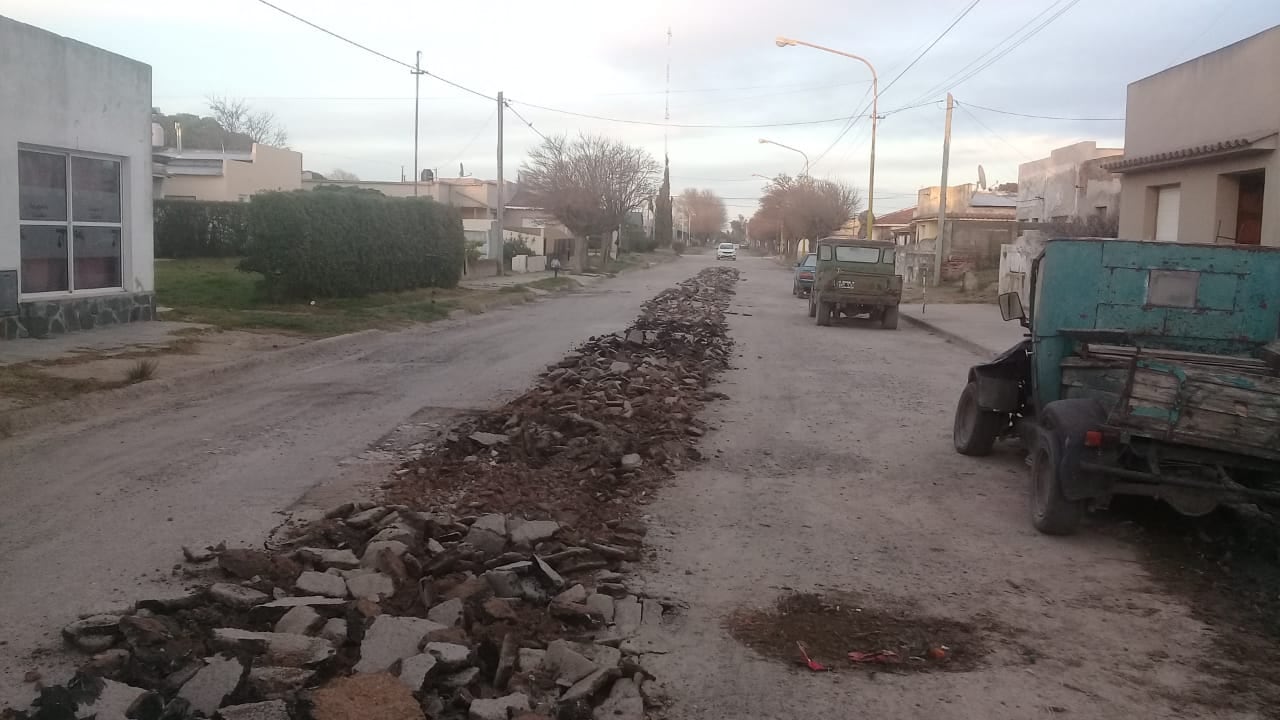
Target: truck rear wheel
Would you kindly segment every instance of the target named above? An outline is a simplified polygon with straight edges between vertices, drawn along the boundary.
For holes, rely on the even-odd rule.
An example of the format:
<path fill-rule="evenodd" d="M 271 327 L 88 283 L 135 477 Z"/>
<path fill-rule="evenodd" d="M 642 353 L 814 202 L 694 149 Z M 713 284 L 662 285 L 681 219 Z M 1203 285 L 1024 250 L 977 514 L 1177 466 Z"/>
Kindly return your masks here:
<path fill-rule="evenodd" d="M 953 426 L 953 444 L 958 453 L 971 456 L 984 456 L 989 455 L 1000 432 L 1007 419 L 1003 414 L 981 410 L 977 402 L 978 390 L 976 382 L 969 382 L 962 391 L 956 408 Z"/>
<path fill-rule="evenodd" d="M 899 311 L 899 307 L 895 305 L 883 308 L 883 315 L 881 320 L 882 328 L 887 329 L 897 329 L 898 325 Z"/>
<path fill-rule="evenodd" d="M 817 305 L 817 325 L 822 326 L 829 326 L 831 323 L 832 303 L 819 301 Z"/>
<path fill-rule="evenodd" d="M 1053 535 L 1070 535 L 1076 531 L 1083 517 L 1087 500 L 1069 500 L 1065 488 L 1074 483 L 1084 449 L 1083 445 L 1085 432 L 1098 427 L 1105 421 L 1105 414 L 1097 401 L 1085 399 L 1066 399 L 1052 402 L 1045 406 L 1040 418 L 1040 430 L 1033 451 L 1031 505 L 1033 526 L 1042 533 Z"/>
<path fill-rule="evenodd" d="M 816 316 L 817 312 L 816 303 L 816 298 L 813 292 L 811 290 L 809 295 L 808 312 L 808 316 L 812 318 Z"/>

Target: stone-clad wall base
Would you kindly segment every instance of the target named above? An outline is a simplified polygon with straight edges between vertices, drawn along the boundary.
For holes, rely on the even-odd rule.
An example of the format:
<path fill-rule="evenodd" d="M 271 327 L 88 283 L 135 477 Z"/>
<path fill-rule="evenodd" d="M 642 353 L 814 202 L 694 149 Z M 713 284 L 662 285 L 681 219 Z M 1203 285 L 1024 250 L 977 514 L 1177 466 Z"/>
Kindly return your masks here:
<path fill-rule="evenodd" d="M 39 338 L 114 324 L 151 320 L 155 318 L 155 298 L 153 293 L 124 293 L 114 295 L 35 301 L 20 303 L 18 316 L 0 317 L 0 339 L 6 340 L 29 337 Z"/>

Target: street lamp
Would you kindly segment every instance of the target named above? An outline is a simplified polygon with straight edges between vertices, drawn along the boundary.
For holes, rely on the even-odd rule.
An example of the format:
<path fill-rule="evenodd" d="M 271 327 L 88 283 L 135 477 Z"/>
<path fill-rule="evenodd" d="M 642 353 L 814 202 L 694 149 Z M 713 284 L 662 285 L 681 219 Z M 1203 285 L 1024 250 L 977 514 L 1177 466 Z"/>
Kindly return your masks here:
<path fill-rule="evenodd" d="M 796 148 L 774 141 L 763 138 L 761 138 L 757 141 L 761 144 L 771 144 L 799 153 L 803 157 L 805 162 L 802 176 L 807 176 L 809 169 L 809 158 L 804 152 Z"/>
<path fill-rule="evenodd" d="M 859 61 L 866 65 L 872 74 L 873 82 L 872 94 L 873 100 L 871 116 L 870 173 L 867 195 L 867 235 L 869 239 L 873 238 L 874 220 L 873 206 L 874 196 L 876 135 L 878 120 L 878 76 L 874 67 L 868 60 L 860 56 L 807 42 L 782 36 L 778 36 L 774 42 L 778 47 L 803 46 L 839 55 Z"/>

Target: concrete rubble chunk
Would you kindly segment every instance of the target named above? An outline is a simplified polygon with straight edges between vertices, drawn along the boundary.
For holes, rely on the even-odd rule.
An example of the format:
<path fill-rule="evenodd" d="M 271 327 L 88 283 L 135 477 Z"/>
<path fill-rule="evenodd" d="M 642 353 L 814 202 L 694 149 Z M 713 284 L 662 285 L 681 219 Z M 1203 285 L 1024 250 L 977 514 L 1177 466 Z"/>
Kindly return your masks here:
<path fill-rule="evenodd" d="M 344 605 L 347 601 L 343 598 L 335 598 L 316 595 L 318 596 L 306 596 L 286 597 L 258 606 L 259 608 L 274 609 L 290 608 L 302 606 L 310 606 L 315 607 Z"/>
<path fill-rule="evenodd" d="M 522 693 L 514 693 L 503 697 L 492 699 L 479 699 L 472 702 L 468 710 L 468 720 L 508 720 L 513 712 L 526 711 L 530 709 L 530 705 L 528 697 Z"/>
<path fill-rule="evenodd" d="M 483 578 L 498 598 L 519 598 L 522 594 L 520 575 L 514 571 L 494 569 L 484 573 Z"/>
<path fill-rule="evenodd" d="M 517 661 L 518 670 L 523 673 L 529 673 L 537 670 L 543 667 L 546 651 L 532 648 L 520 648 Z"/>
<path fill-rule="evenodd" d="M 191 709 L 210 717 L 238 687 L 244 674 L 244 666 L 235 658 L 211 657 L 205 659 L 205 665 L 187 682 L 179 689 L 178 696 L 190 703 Z"/>
<path fill-rule="evenodd" d="M 92 702 L 79 705 L 76 710 L 75 717 L 80 718 L 96 718 L 96 720 L 125 720 L 128 709 L 142 696 L 146 694 L 146 690 L 111 680 L 104 680 L 102 690 Z"/>
<path fill-rule="evenodd" d="M 312 693 L 312 717 L 316 720 L 426 720 L 421 707 L 409 689 L 396 678 L 386 673 L 378 673 L 336 678 Z"/>
<path fill-rule="evenodd" d="M 584 603 L 587 599 L 588 593 L 584 586 L 577 584 L 555 596 L 554 602 L 559 603 L 568 603 L 579 604 Z"/>
<path fill-rule="evenodd" d="M 539 572 L 555 589 L 562 588 L 565 582 L 562 576 L 556 571 L 544 560 L 541 557 L 534 555 L 534 561 Z"/>
<path fill-rule="evenodd" d="M 615 361 L 610 364 L 609 369 L 609 374 L 624 374 L 630 371 L 631 367 L 630 363 L 619 361 Z"/>
<path fill-rule="evenodd" d="M 354 668 L 355 673 L 378 673 L 388 671 L 396 662 L 419 653 L 419 649 L 428 632 L 445 627 L 429 620 L 417 618 L 379 615 L 366 631 L 361 646 L 361 658 Z"/>
<path fill-rule="evenodd" d="M 599 669 L 597 665 L 589 659 L 575 650 L 569 642 L 564 640 L 555 640 L 548 645 L 542 664 L 545 669 L 551 674 L 557 684 L 568 687 Z"/>
<path fill-rule="evenodd" d="M 633 635 L 641 625 L 642 617 L 642 606 L 635 596 L 627 595 L 615 600 L 614 620 L 618 633 L 625 636 Z"/>
<path fill-rule="evenodd" d="M 427 540 L 426 545 L 427 552 L 432 555 L 437 555 L 445 552 L 445 548 L 440 542 L 433 538 Z"/>
<path fill-rule="evenodd" d="M 642 603 L 642 625 L 660 625 L 663 611 L 663 607 L 660 601 L 652 598 L 645 598 Z"/>
<path fill-rule="evenodd" d="M 413 528 L 401 523 L 397 523 L 379 530 L 370 540 L 370 542 L 389 542 L 393 541 L 403 543 L 407 545 L 415 542 L 417 538 L 418 534 Z"/>
<path fill-rule="evenodd" d="M 373 525 L 388 515 L 392 511 L 388 508 L 380 506 L 356 513 L 348 517 L 345 522 L 352 527 L 359 528 L 366 528 Z"/>
<path fill-rule="evenodd" d="M 473 527 L 468 532 L 463 541 L 487 556 L 496 556 L 502 553 L 506 546 L 506 539 L 504 535 L 486 529 Z"/>
<path fill-rule="evenodd" d="M 475 667 L 469 667 L 449 675 L 441 679 L 440 684 L 443 688 L 458 689 L 468 687 L 477 681 L 481 671 Z"/>
<path fill-rule="evenodd" d="M 612 623 L 614 619 L 614 599 L 610 596 L 598 593 L 593 593 L 586 598 L 585 604 L 592 614 L 597 615 L 607 624 Z"/>
<path fill-rule="evenodd" d="M 484 530 L 505 536 L 507 532 L 507 527 L 508 521 L 506 515 L 499 513 L 490 513 L 478 517 L 471 526 L 472 529 L 477 529 Z"/>
<path fill-rule="evenodd" d="M 182 545 L 181 551 L 186 561 L 195 564 L 204 563 L 216 559 L 218 552 L 207 546 L 187 545 Z"/>
<path fill-rule="evenodd" d="M 298 591 L 313 596 L 321 596 L 339 599 L 345 599 L 348 593 L 346 583 L 341 576 L 313 571 L 302 572 L 294 584 Z"/>
<path fill-rule="evenodd" d="M 327 568 L 352 569 L 360 566 L 359 560 L 351 549 L 312 548 L 308 547 L 299 550 L 299 554 L 302 558 Z"/>
<path fill-rule="evenodd" d="M 595 709 L 592 716 L 593 720 L 644 720 L 644 702 L 635 683 L 631 678 L 623 677 L 614 682 L 604 702 Z"/>
<path fill-rule="evenodd" d="M 511 530 L 510 537 L 514 544 L 532 547 L 538 543 L 551 539 L 561 529 L 558 522 L 547 520 L 535 520 L 523 522 Z"/>
<path fill-rule="evenodd" d="M 346 580 L 346 586 L 352 596 L 361 599 L 371 600 L 376 602 L 395 593 L 395 583 L 391 577 L 382 573 L 371 571 L 353 572 Z"/>
<path fill-rule="evenodd" d="M 456 670 L 470 663 L 471 651 L 467 646 L 459 644 L 442 642 L 428 642 L 422 650 L 437 659 L 444 670 Z"/>
<path fill-rule="evenodd" d="M 445 626 L 453 626 L 461 623 L 463 615 L 464 604 L 461 599 L 455 598 L 443 602 L 431 607 L 427 614 L 427 619 Z"/>
<path fill-rule="evenodd" d="M 227 583 L 216 583 L 209 588 L 209 594 L 213 599 L 222 604 L 235 609 L 248 609 L 267 602 L 273 599 L 266 594 L 248 587 Z"/>
<path fill-rule="evenodd" d="M 263 698 L 270 699 L 285 697 L 299 690 L 315 676 L 314 671 L 302 668 L 266 666 L 250 668 L 247 678 L 247 683 L 252 690 Z"/>
<path fill-rule="evenodd" d="M 395 556 L 400 557 L 407 553 L 409 548 L 405 543 L 393 540 L 388 541 L 369 542 L 361 558 L 361 567 L 366 568 L 374 568 L 378 567 L 379 554 L 385 549 Z"/>
<path fill-rule="evenodd" d="M 345 643 L 348 638 L 348 626 L 346 620 L 339 618 L 331 618 L 325 622 L 317 635 L 337 645 Z"/>
<path fill-rule="evenodd" d="M 290 720 L 287 705 L 283 700 L 278 699 L 266 701 L 225 707 L 218 712 L 218 717 L 222 720 Z"/>
<path fill-rule="evenodd" d="M 584 677 L 567 690 L 560 698 L 561 703 L 568 704 L 591 698 L 603 688 L 609 681 L 618 674 L 618 670 L 611 668 L 601 668 Z"/>
<path fill-rule="evenodd" d="M 323 622 L 322 616 L 309 606 L 299 606 L 287 611 L 276 624 L 273 629 L 276 633 L 308 634 Z"/>
<path fill-rule="evenodd" d="M 638 454 L 634 453 L 630 453 L 622 456 L 620 460 L 620 465 L 622 469 L 635 469 L 641 467 L 643 463 L 642 457 Z"/>
<path fill-rule="evenodd" d="M 216 649 L 227 651 L 243 651 L 257 653 L 265 653 L 267 662 L 274 665 L 290 667 L 301 667 L 321 663 L 334 655 L 335 649 L 331 643 L 324 639 L 294 634 L 249 631 L 236 628 L 219 628 L 214 630 L 211 642 Z"/>
<path fill-rule="evenodd" d="M 117 614 L 99 614 L 89 616 L 72 622 L 63 628 L 62 633 L 67 639 L 74 639 L 88 635 L 113 635 L 118 632 L 121 616 Z"/>
<path fill-rule="evenodd" d="M 428 653 L 421 653 L 403 659 L 399 676 L 400 681 L 408 687 L 411 691 L 416 693 L 422 689 L 428 676 L 439 662 L 434 656 Z"/>
<path fill-rule="evenodd" d="M 468 438 L 486 447 L 492 447 L 509 442 L 508 435 L 483 432 L 475 432 Z"/>
<path fill-rule="evenodd" d="M 515 632 L 508 632 L 504 637 L 500 648 L 497 666 L 494 675 L 493 684 L 496 689 L 501 691 L 506 689 L 514 672 L 518 661 L 519 645 Z"/>
<path fill-rule="evenodd" d="M 623 654 L 619 649 L 603 645 L 595 644 L 584 649 L 583 653 L 599 666 L 607 668 L 612 667 L 617 667 L 622 660 Z"/>

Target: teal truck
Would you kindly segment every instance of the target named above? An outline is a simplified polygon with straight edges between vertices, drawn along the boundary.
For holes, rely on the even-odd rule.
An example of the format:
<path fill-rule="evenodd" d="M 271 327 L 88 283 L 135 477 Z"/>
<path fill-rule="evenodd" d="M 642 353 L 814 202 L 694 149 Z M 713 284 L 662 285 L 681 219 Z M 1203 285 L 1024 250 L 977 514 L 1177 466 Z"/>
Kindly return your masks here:
<path fill-rule="evenodd" d="M 1104 506 L 1115 495 L 1155 496 L 1190 516 L 1206 514 L 1223 502 L 1280 505 L 1280 248 L 1142 242 L 1111 239 L 1051 240 L 1032 266 L 1028 309 L 1015 292 L 999 296 L 1000 311 L 1006 320 L 1018 319 L 1028 330 L 1026 339 L 991 361 L 971 367 L 957 406 L 952 436 L 958 453 L 986 456 L 1000 437 L 1019 437 L 1029 450 L 1032 479 L 1030 506 L 1033 525 L 1046 534 L 1071 534 L 1089 507 Z"/>

